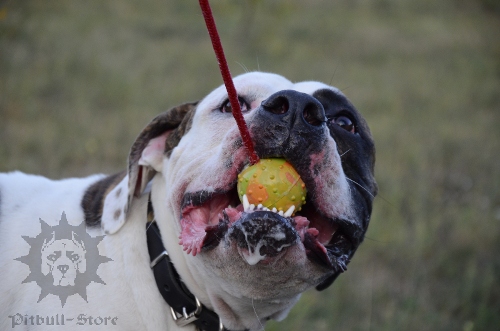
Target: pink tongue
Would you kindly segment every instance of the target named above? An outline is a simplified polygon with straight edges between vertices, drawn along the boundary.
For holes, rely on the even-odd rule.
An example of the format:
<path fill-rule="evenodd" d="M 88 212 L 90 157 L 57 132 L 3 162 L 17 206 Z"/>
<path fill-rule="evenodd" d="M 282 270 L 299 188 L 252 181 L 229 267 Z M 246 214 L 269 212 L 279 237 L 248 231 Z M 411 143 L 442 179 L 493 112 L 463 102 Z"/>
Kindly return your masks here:
<path fill-rule="evenodd" d="M 294 216 L 295 226 L 295 227 L 301 239 L 301 241 L 304 241 L 304 235 L 308 227 L 310 222 L 309 223 L 308 219 L 302 216 L 296 216 L 295 218 Z"/>
<path fill-rule="evenodd" d="M 187 208 L 184 212 L 180 222 L 181 226 L 181 232 L 179 244 L 183 246 L 183 250 L 190 254 L 192 253 L 195 257 L 201 250 L 206 234 L 206 228 L 209 226 L 217 225 L 223 217 L 221 212 L 222 208 L 217 207 L 221 204 L 213 201 L 207 203 L 200 207 Z M 228 208 L 224 209 L 231 225 L 241 217 L 241 211 L 243 207 L 241 205 L 236 208 Z M 208 224 L 205 220 L 209 220 Z"/>

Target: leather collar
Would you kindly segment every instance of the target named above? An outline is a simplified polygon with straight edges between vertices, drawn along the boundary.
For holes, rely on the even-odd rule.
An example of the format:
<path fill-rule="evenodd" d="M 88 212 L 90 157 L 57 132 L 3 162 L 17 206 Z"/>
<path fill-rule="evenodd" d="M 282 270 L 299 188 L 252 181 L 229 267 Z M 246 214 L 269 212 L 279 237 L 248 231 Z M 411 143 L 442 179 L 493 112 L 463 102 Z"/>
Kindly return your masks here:
<path fill-rule="evenodd" d="M 199 331 L 228 331 L 222 324 L 218 315 L 201 304 L 197 298 L 190 292 L 182 281 L 173 264 L 163 244 L 158 226 L 155 221 L 151 200 L 149 198 L 148 207 L 148 220 L 146 230 L 148 249 L 151 261 L 151 267 L 160 293 L 166 302 L 170 307 L 172 317 L 179 326 L 184 326 L 190 324 L 194 324 Z"/>

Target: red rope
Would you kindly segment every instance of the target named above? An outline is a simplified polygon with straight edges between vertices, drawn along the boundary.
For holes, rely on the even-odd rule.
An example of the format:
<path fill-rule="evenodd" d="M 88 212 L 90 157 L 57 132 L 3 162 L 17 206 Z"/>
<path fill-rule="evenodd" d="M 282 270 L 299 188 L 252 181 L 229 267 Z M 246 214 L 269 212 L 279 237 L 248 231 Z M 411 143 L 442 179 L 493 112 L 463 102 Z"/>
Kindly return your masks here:
<path fill-rule="evenodd" d="M 199 2 L 212 43 L 223 79 L 233 111 L 233 115 L 237 123 L 238 128 L 242 137 L 243 142 L 249 154 L 250 161 L 253 165 L 258 162 L 259 158 L 255 151 L 248 129 L 243 117 L 240 106 L 237 93 L 233 83 L 230 71 L 227 64 L 223 49 L 210 6 L 208 0 L 199 0 Z"/>

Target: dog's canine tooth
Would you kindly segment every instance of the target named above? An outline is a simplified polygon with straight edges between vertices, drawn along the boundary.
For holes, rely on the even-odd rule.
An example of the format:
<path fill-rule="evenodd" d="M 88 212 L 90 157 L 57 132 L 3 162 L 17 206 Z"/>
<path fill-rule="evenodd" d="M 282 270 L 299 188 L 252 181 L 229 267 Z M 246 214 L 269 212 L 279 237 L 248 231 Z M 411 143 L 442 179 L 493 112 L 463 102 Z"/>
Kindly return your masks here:
<path fill-rule="evenodd" d="M 254 211 L 255 209 L 255 205 L 254 204 L 250 204 L 249 209 L 250 211 Z"/>
<path fill-rule="evenodd" d="M 263 209 L 263 205 L 261 204 L 260 204 L 256 207 L 259 209 Z"/>
<path fill-rule="evenodd" d="M 285 217 L 289 217 L 292 216 L 293 213 L 295 209 L 295 205 L 292 205 L 284 214 Z"/>
<path fill-rule="evenodd" d="M 274 207 L 272 210 L 272 212 L 277 213 L 278 212 L 276 208 Z"/>
<path fill-rule="evenodd" d="M 248 211 L 248 210 L 250 206 L 248 199 L 248 198 L 245 193 L 242 198 L 243 206 L 244 211 Z"/>
<path fill-rule="evenodd" d="M 281 210 L 277 213 L 281 216 L 285 215 L 284 214 L 282 210 Z"/>

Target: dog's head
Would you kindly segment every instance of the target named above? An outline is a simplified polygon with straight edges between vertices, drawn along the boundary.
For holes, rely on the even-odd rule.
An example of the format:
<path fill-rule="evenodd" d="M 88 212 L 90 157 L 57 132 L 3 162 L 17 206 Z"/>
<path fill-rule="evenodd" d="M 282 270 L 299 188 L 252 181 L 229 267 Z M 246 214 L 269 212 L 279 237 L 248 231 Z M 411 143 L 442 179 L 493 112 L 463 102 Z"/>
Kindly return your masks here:
<path fill-rule="evenodd" d="M 169 229 L 179 237 L 191 273 L 202 277 L 212 305 L 219 314 L 240 303 L 243 298 L 265 302 L 267 314 L 263 319 L 277 317 L 297 300 L 298 294 L 311 287 L 325 288 L 343 271 L 363 238 L 369 222 L 373 199 L 377 190 L 374 178 L 374 144 L 366 122 L 346 97 L 337 89 L 318 82 L 293 83 L 281 76 L 264 73 L 247 73 L 234 79 L 240 102 L 256 150 L 260 158 L 284 158 L 295 168 L 306 185 L 308 194 L 305 206 L 293 216 L 286 216 L 267 210 L 244 210 L 236 191 L 237 176 L 250 162 L 232 114 L 225 86 L 219 87 L 198 103 L 184 105 L 161 114 L 142 132 L 131 151 L 128 176 L 105 199 L 102 226 L 109 232 L 116 232 L 126 219 L 126 214 L 114 211 L 130 204 L 134 194 L 140 194 L 153 175 L 153 201 L 158 223 L 171 223 Z M 120 191 L 129 191 L 128 196 L 120 195 Z"/>
<path fill-rule="evenodd" d="M 44 243 L 41 250 L 42 256 L 42 262 L 41 271 L 46 276 L 51 273 L 53 279 L 53 286 L 74 286 L 76 277 L 78 273 L 84 273 L 86 269 L 85 249 L 83 243 L 79 242 L 72 233 L 72 239 L 57 239 L 54 237 Z"/>

